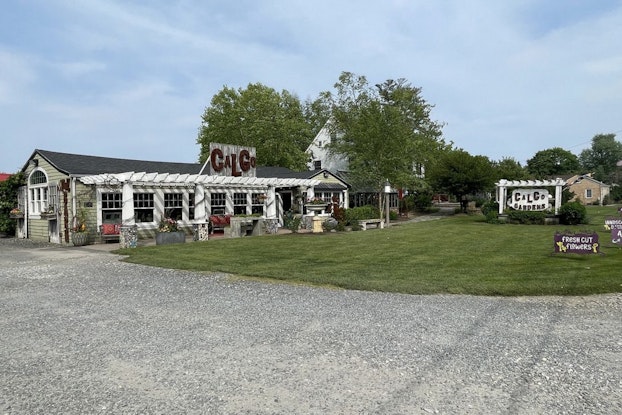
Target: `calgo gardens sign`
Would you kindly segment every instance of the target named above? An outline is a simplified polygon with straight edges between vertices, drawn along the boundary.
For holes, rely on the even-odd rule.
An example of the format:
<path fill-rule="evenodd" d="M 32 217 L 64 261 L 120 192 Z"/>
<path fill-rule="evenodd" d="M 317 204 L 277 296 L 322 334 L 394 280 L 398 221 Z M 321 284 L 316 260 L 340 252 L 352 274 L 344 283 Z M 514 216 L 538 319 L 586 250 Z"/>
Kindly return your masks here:
<path fill-rule="evenodd" d="M 512 193 L 507 202 L 508 207 L 510 207 L 516 210 L 531 211 L 542 211 L 550 209 L 550 196 L 548 190 L 544 189 L 515 189 Z"/>
<path fill-rule="evenodd" d="M 600 247 L 598 234 L 594 232 L 595 233 L 556 233 L 554 236 L 554 252 L 558 253 L 593 254 L 600 253 L 599 247 Z"/>

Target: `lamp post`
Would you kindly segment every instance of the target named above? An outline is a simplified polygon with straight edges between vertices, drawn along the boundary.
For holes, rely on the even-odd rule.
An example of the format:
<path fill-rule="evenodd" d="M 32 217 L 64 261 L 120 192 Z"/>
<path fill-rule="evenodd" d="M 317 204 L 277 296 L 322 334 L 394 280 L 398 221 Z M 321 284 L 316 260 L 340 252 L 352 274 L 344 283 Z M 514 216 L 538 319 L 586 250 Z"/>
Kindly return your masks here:
<path fill-rule="evenodd" d="M 390 210 L 389 203 L 389 196 L 391 191 L 391 187 L 389 182 L 387 178 L 384 186 L 385 200 L 386 219 L 385 224 L 387 227 L 390 226 L 390 221 L 389 208 Z"/>

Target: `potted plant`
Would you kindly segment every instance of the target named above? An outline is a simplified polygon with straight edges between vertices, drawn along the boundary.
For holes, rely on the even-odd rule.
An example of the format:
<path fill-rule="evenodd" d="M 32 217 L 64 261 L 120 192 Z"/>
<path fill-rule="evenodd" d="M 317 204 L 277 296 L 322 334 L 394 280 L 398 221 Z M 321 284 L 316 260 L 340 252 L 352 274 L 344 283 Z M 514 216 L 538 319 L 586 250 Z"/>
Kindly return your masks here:
<path fill-rule="evenodd" d="M 46 219 L 56 219 L 56 212 L 54 206 L 50 205 L 49 204 L 47 208 L 45 211 L 41 212 L 41 218 Z"/>
<path fill-rule="evenodd" d="M 308 212 L 313 212 L 311 213 L 316 214 L 321 211 L 325 210 L 328 204 L 322 199 L 317 197 L 310 199 L 307 201 L 306 208 Z"/>
<path fill-rule="evenodd" d="M 179 229 L 177 221 L 175 219 L 168 217 L 164 217 L 160 220 L 156 234 L 156 245 L 160 245 L 178 243 L 185 243 L 185 233 Z"/>
<path fill-rule="evenodd" d="M 10 212 L 10 218 L 17 219 L 24 218 L 24 213 L 21 209 L 17 208 L 13 208 Z"/>
<path fill-rule="evenodd" d="M 80 209 L 77 215 L 73 219 L 73 225 L 71 229 L 71 239 L 74 246 L 83 246 L 87 244 L 89 235 L 88 233 L 87 218 L 87 213 L 84 209 Z"/>

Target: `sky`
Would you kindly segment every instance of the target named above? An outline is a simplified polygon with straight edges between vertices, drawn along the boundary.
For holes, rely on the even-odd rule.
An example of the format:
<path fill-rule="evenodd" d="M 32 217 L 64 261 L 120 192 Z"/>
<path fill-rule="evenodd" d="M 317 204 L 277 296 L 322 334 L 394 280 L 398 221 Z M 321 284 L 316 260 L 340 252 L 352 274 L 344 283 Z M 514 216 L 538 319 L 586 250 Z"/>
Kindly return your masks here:
<path fill-rule="evenodd" d="M 147 0 L 5 0 L 0 15 L 0 172 L 18 172 L 35 149 L 81 154 L 156 161 L 197 162 L 200 151 L 196 141 L 202 115 L 214 95 L 225 87 L 244 88 L 253 82 L 296 94 L 302 101 L 317 98 L 321 91 L 331 91 L 343 71 L 365 76 L 371 85 L 401 77 L 422 90 L 422 97 L 434 107 L 430 117 L 443 124 L 444 139 L 474 155 L 484 155 L 493 160 L 511 158 L 524 164 L 539 151 L 559 147 L 578 155 L 598 133 L 615 133 L 619 142 L 622 131 L 622 0 L 435 0 Z"/>

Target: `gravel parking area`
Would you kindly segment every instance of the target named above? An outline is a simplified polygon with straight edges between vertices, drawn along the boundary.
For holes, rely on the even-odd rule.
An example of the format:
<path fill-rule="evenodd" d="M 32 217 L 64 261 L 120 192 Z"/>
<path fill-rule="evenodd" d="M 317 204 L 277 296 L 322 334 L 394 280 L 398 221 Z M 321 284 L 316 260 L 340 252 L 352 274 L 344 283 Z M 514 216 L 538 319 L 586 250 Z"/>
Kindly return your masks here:
<path fill-rule="evenodd" d="M 119 256 L 88 247 L 74 248 L 27 244 L 13 239 L 0 239 L 0 414 L 516 414 L 622 414 L 622 296 L 505 298 L 439 295 L 419 296 L 351 291 L 233 280 L 224 275 L 209 275 L 122 263 Z"/>

